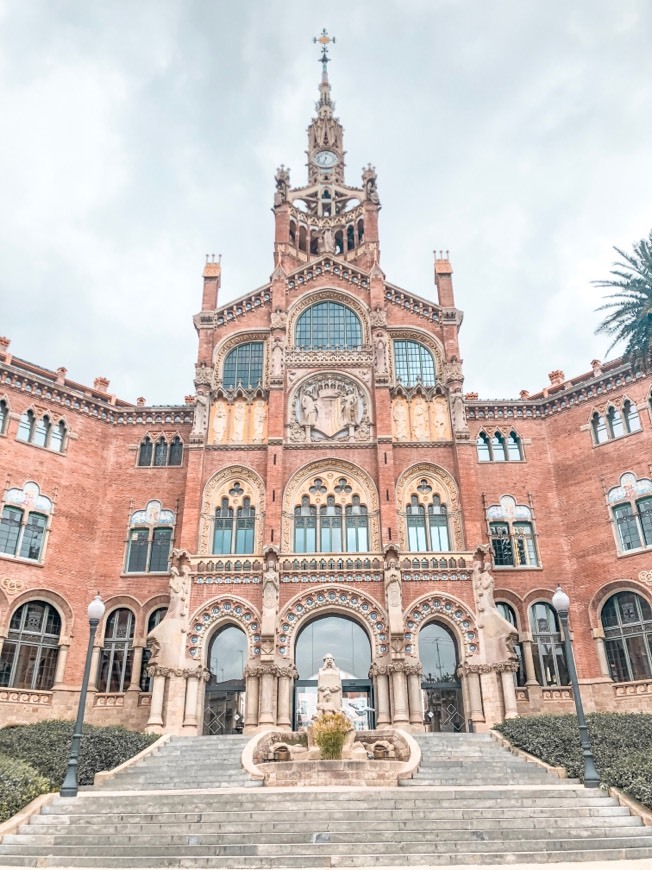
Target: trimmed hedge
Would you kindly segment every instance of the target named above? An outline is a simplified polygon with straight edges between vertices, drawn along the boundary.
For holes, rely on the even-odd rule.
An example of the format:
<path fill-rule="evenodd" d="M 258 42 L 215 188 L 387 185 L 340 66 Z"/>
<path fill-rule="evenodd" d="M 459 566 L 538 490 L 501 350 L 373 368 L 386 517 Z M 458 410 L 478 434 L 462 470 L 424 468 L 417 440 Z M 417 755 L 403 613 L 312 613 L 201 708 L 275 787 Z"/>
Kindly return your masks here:
<path fill-rule="evenodd" d="M 590 739 L 597 769 L 603 785 L 617 787 L 652 809 L 652 715 L 640 713 L 594 713 L 587 716 Z M 552 765 L 565 767 L 570 777 L 583 779 L 583 763 L 576 715 L 543 715 L 510 719 L 494 727 L 513 744 Z"/>
<path fill-rule="evenodd" d="M 63 720 L 49 720 L 30 725 L 7 726 L 0 731 L 0 753 L 22 760 L 31 766 L 48 781 L 48 790 L 60 789 L 67 767 L 72 739 L 74 723 Z M 104 727 L 84 725 L 78 768 L 79 785 L 92 785 L 96 772 L 109 770 L 134 756 L 157 739 L 157 735 L 129 731 L 121 727 Z"/>
<path fill-rule="evenodd" d="M 50 790 L 50 783 L 31 766 L 23 761 L 0 754 L 0 822 L 4 822 L 39 795 Z"/>

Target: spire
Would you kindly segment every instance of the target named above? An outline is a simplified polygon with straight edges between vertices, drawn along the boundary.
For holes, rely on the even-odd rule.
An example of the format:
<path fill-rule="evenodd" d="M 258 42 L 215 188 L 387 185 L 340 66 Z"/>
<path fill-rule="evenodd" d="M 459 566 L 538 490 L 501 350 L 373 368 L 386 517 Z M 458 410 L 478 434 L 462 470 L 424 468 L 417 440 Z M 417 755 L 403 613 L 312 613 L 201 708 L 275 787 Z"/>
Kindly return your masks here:
<path fill-rule="evenodd" d="M 320 86 L 320 99 L 316 102 L 315 107 L 316 111 L 321 113 L 324 108 L 327 114 L 331 114 L 335 107 L 330 95 L 330 85 L 328 77 L 328 64 L 331 60 L 328 54 L 328 44 L 337 42 L 335 37 L 330 37 L 325 27 L 323 29 L 321 35 L 313 38 L 313 43 L 319 43 L 322 48 L 321 56 L 319 59 L 322 65 L 322 74 Z"/>

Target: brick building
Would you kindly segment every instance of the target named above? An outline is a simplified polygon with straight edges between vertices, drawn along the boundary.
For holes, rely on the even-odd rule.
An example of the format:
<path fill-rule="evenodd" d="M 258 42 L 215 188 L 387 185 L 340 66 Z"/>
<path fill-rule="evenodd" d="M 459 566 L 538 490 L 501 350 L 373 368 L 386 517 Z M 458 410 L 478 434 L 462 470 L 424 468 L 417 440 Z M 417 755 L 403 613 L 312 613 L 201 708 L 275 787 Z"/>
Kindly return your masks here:
<path fill-rule="evenodd" d="M 558 583 L 571 595 L 571 620 L 580 679 L 588 709 L 642 710 L 652 708 L 652 483 L 648 451 L 652 438 L 650 381 L 617 361 L 570 379 L 557 370 L 541 393 L 496 402 L 464 392 L 459 336 L 463 313 L 456 307 L 448 254 L 434 260 L 435 299 L 425 300 L 389 282 L 381 267 L 377 173 L 368 165 L 357 188 L 346 184 L 342 125 L 334 116 L 325 58 L 315 115 L 308 130 L 308 178 L 294 189 L 284 166 L 276 173 L 274 264 L 268 284 L 226 305 L 220 304 L 220 263 L 206 262 L 197 331 L 196 395 L 169 407 L 134 406 L 109 394 L 109 382 L 99 377 L 91 388 L 12 356 L 8 339 L 0 339 L 0 452 L 3 480 L 0 532 L 0 724 L 74 715 L 87 643 L 86 605 L 98 589 L 107 603 L 92 660 L 88 720 L 183 733 L 252 730 L 261 725 L 298 726 L 313 713 L 320 657 L 331 651 L 342 669 L 348 710 L 360 726 L 392 723 L 442 730 L 483 729 L 505 716 L 573 708 L 557 617 L 550 602 Z"/>

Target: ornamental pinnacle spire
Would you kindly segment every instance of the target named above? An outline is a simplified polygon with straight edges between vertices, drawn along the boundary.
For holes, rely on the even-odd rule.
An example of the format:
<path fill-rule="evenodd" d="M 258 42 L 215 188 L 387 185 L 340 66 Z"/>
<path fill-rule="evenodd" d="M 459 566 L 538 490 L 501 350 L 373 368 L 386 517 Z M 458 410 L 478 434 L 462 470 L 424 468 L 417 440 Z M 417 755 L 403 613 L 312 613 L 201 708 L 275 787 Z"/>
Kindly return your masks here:
<path fill-rule="evenodd" d="M 330 85 L 328 77 L 328 64 L 331 60 L 328 54 L 328 47 L 330 43 L 335 43 L 337 39 L 328 35 L 326 28 L 323 28 L 321 35 L 313 38 L 313 43 L 320 43 L 322 51 L 319 60 L 322 65 L 322 75 L 320 87 L 320 98 L 315 107 L 318 113 L 324 108 L 331 113 L 335 106 L 330 97 Z"/>

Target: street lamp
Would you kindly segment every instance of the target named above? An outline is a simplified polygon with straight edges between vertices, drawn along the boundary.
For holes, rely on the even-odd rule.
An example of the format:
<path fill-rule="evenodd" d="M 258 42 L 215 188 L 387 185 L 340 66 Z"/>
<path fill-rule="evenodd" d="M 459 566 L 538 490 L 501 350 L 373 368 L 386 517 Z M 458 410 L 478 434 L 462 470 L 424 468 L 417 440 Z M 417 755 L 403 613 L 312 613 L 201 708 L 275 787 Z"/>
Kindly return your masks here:
<path fill-rule="evenodd" d="M 590 742 L 586 720 L 584 714 L 568 625 L 568 620 L 570 601 L 569 597 L 559 586 L 552 598 L 552 604 L 558 614 L 564 634 L 564 647 L 574 698 L 579 727 L 580 739 L 583 757 L 584 769 L 584 785 L 589 788 L 597 788 L 600 784 L 600 778 L 596 768 Z"/>
<path fill-rule="evenodd" d="M 88 646 L 76 720 L 74 728 L 68 767 L 64 781 L 60 791 L 61 797 L 75 797 L 78 793 L 78 759 L 81 741 L 86 699 L 91 665 L 93 646 L 97 627 L 105 612 L 105 605 L 99 594 L 90 603 L 87 608 L 90 630 Z"/>

